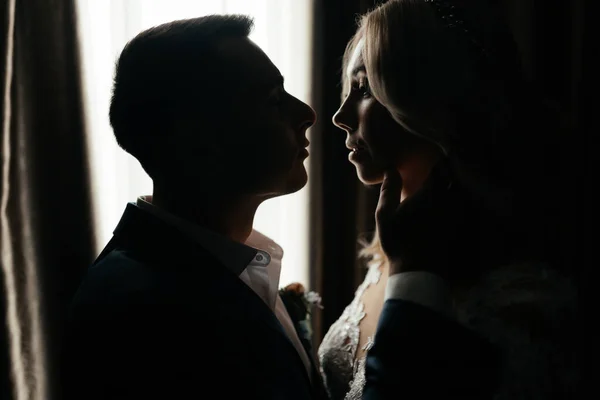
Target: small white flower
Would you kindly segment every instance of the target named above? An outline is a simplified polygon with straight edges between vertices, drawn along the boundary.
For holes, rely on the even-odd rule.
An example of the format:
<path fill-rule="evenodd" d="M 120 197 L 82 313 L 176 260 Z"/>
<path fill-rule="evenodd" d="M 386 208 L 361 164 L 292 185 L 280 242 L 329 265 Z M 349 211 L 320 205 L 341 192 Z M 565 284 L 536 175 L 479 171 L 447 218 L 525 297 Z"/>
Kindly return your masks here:
<path fill-rule="evenodd" d="M 321 301 L 322 301 L 321 297 L 318 293 L 313 291 L 309 291 L 309 292 L 305 294 L 305 298 L 308 303 L 312 305 L 315 305 L 321 309 L 324 307 L 321 305 Z"/>

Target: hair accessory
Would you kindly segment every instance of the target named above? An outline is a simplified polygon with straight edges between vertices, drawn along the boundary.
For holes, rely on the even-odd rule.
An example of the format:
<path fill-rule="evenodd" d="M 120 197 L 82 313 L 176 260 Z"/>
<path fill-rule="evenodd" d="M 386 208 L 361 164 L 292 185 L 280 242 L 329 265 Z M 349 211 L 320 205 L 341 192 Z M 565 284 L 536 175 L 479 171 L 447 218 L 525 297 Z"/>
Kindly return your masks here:
<path fill-rule="evenodd" d="M 446 0 L 423 0 L 427 3 L 431 4 L 434 8 L 436 13 L 443 21 L 446 28 L 456 30 L 461 35 L 467 39 L 471 47 L 478 53 L 482 55 L 487 59 L 491 59 L 491 55 L 488 49 L 483 44 L 481 40 L 475 35 L 475 31 L 468 25 L 463 15 L 463 10 Z"/>

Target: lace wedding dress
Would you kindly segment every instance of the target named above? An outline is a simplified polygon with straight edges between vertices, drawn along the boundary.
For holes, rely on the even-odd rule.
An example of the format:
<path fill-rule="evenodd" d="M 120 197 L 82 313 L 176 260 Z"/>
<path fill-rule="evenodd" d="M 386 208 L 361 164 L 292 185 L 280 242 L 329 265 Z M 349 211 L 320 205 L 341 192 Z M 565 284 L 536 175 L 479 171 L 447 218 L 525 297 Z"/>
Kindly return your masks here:
<path fill-rule="evenodd" d="M 357 289 L 353 301 L 348 305 L 339 319 L 331 325 L 318 350 L 321 372 L 326 387 L 332 400 L 360 400 L 365 382 L 365 371 L 366 353 L 372 345 L 372 339 L 370 336 L 364 348 L 365 354 L 357 360 L 356 356 L 360 337 L 360 322 L 365 316 L 364 305 L 362 301 L 363 294 L 370 285 L 378 283 L 381 277 L 380 262 L 372 262 L 369 266 L 365 279 Z"/>
<path fill-rule="evenodd" d="M 544 265 L 535 263 L 510 265 L 489 272 L 470 290 L 464 301 L 454 304 L 457 322 L 487 338 L 505 352 L 506 358 L 501 366 L 500 381 L 494 398 L 500 400 L 512 400 L 518 397 L 515 393 L 561 393 L 560 398 L 574 398 L 581 381 L 581 372 L 577 357 L 578 351 L 577 343 L 579 332 L 574 321 L 577 308 L 577 288 L 570 279 L 564 277 Z M 341 316 L 330 328 L 319 347 L 318 354 L 324 382 L 332 400 L 360 400 L 365 383 L 365 369 L 366 353 L 372 345 L 371 337 L 367 342 L 364 356 L 356 358 L 360 336 L 360 322 L 366 315 L 362 297 L 369 286 L 379 282 L 381 274 L 378 264 L 371 264 L 365 279 L 356 291 L 354 299 Z"/>

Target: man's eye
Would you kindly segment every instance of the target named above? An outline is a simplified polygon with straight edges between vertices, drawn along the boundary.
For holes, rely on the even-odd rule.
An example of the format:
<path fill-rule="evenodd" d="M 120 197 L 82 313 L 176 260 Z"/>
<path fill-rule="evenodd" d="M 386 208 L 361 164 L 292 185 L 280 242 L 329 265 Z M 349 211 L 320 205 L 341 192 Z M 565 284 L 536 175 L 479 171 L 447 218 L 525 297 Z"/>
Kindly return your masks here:
<path fill-rule="evenodd" d="M 273 107 L 280 107 L 282 103 L 282 100 L 280 96 L 273 96 L 269 98 L 268 102 L 268 106 Z"/>
<path fill-rule="evenodd" d="M 283 104 L 284 98 L 284 94 L 281 92 L 276 92 L 278 93 L 274 93 L 269 99 L 269 104 L 275 106 L 279 106 Z"/>

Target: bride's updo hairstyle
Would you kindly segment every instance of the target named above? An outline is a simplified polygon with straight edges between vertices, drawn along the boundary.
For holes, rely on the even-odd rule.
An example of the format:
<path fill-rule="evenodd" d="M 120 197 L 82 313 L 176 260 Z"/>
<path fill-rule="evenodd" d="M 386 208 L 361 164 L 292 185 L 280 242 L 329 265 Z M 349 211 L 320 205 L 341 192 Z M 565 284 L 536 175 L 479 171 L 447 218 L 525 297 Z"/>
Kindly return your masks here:
<path fill-rule="evenodd" d="M 359 20 L 357 32 L 347 45 L 343 60 L 344 72 L 356 48 L 360 46 L 372 95 L 386 108 L 395 121 L 408 131 L 439 146 L 449 160 L 455 179 L 472 193 L 473 197 L 492 220 L 500 221 L 506 230 L 497 234 L 517 246 L 540 249 L 554 230 L 547 226 L 548 213 L 556 211 L 548 196 L 550 185 L 555 185 L 558 168 L 555 150 L 558 137 L 558 116 L 535 92 L 522 71 L 518 49 L 501 11 L 494 0 L 390 0 L 369 12 Z M 374 257 L 381 256 L 377 238 L 363 250 L 363 255 Z M 343 73 L 344 93 L 349 84 Z"/>

